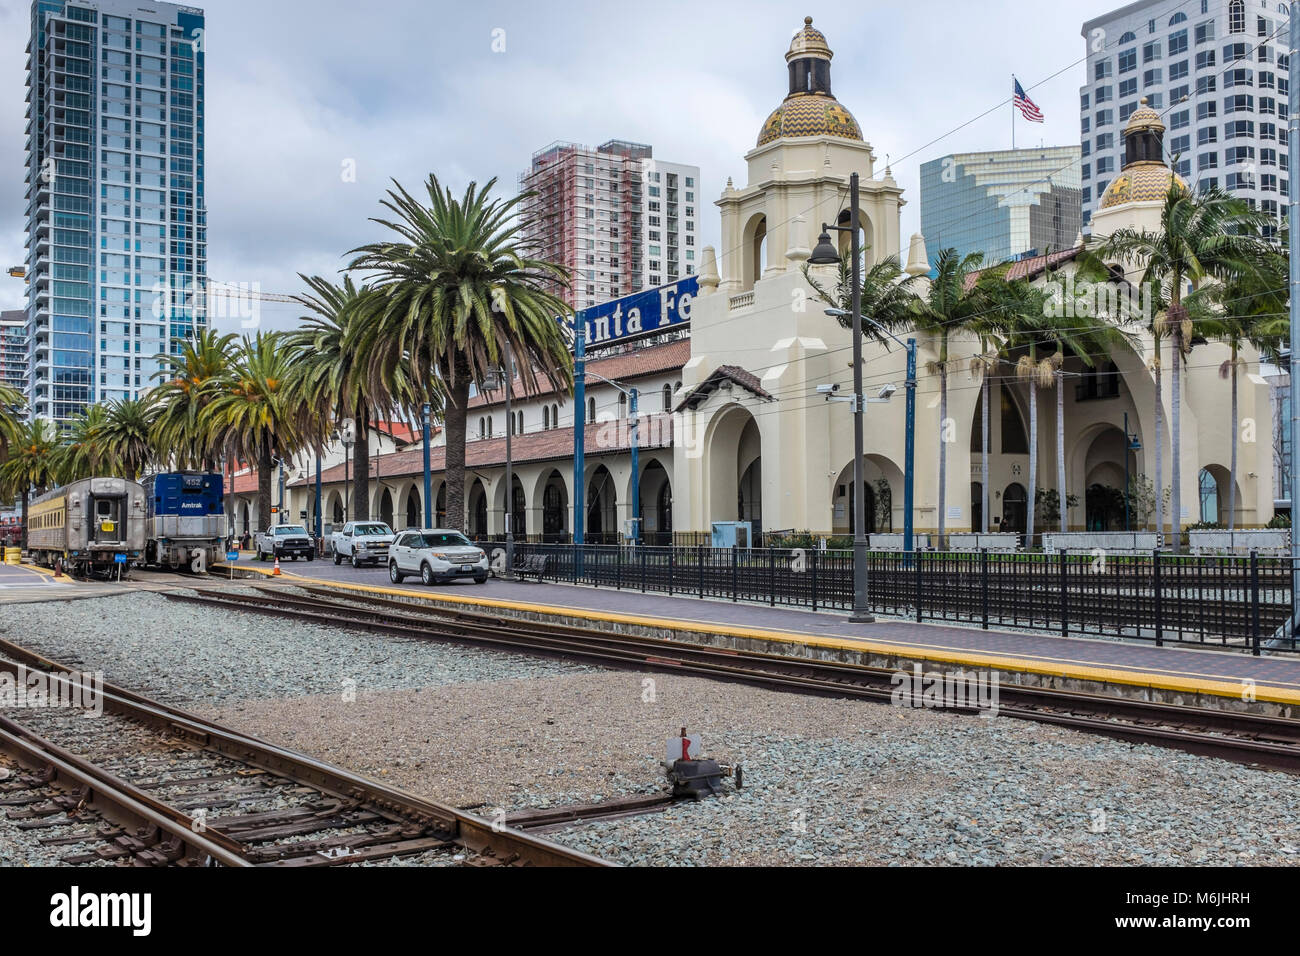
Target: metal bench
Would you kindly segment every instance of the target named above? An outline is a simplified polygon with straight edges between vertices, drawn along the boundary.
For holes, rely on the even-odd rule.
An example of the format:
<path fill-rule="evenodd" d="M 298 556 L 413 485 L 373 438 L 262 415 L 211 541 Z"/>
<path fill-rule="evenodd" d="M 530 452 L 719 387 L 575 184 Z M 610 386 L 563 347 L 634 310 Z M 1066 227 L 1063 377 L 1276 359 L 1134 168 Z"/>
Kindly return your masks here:
<path fill-rule="evenodd" d="M 514 575 L 521 579 L 526 579 L 530 575 L 535 575 L 539 584 L 547 568 L 549 556 L 542 554 L 532 554 L 517 559 L 512 570 Z"/>

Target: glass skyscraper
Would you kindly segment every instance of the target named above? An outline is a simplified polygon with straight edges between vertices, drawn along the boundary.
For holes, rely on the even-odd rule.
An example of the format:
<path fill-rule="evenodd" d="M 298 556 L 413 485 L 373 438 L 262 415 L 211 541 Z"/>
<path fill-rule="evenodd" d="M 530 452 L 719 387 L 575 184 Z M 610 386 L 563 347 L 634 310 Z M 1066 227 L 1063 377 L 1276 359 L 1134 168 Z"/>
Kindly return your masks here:
<path fill-rule="evenodd" d="M 66 424 L 89 403 L 137 397 L 153 385 L 158 353 L 179 350 L 177 341 L 206 326 L 206 218 L 204 194 L 204 15 L 200 9 L 164 3 L 143 4 L 136 0 L 34 0 L 27 56 L 28 368 L 27 387 L 32 416 Z"/>
<path fill-rule="evenodd" d="M 1023 256 L 1074 247 L 1081 225 L 1080 182 L 1080 147 L 1064 146 L 954 154 L 921 164 L 921 230 L 926 242 L 928 260 L 932 268 L 940 250 L 953 247 L 961 256 L 980 251 L 988 266 Z"/>

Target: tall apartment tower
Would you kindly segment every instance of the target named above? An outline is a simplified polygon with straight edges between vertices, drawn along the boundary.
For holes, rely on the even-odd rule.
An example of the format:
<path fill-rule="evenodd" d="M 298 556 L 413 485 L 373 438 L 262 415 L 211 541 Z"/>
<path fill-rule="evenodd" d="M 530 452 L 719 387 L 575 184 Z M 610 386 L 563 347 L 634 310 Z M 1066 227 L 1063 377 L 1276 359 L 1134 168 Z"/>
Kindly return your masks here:
<path fill-rule="evenodd" d="M 26 329 L 27 317 L 25 312 L 17 310 L 0 312 L 0 384 L 21 392 L 25 391 L 27 367 L 26 354 Z"/>
<path fill-rule="evenodd" d="M 528 224 L 527 237 L 538 244 L 539 256 L 568 267 L 572 274 L 572 287 L 563 296 L 577 310 L 644 289 L 672 282 L 696 272 L 699 167 L 656 161 L 651 146 L 614 139 L 594 149 L 571 143 L 554 143 L 533 154 L 530 169 L 519 177 L 520 191 L 535 193 L 523 205 Z"/>
<path fill-rule="evenodd" d="M 1080 147 L 1066 146 L 952 154 L 921 165 L 921 226 L 931 267 L 941 249 L 954 248 L 961 256 L 980 251 L 990 265 L 1027 255 L 1073 247 L 1081 228 L 1080 189 Z"/>
<path fill-rule="evenodd" d="M 206 325 L 206 217 L 204 195 L 204 13 L 196 8 L 137 0 L 34 0 L 27 55 L 27 153 L 28 395 L 32 416 L 66 424 L 89 403 L 137 397 L 154 385 L 157 353 L 179 350 L 178 342 Z"/>
<path fill-rule="evenodd" d="M 1160 115 L 1168 131 L 1165 144 L 1169 166 L 1196 190 L 1216 185 L 1250 202 L 1254 207 L 1279 218 L 1285 215 L 1288 190 L 1287 167 L 1289 17 L 1286 4 L 1277 0 L 1142 0 L 1082 24 L 1087 54 L 1087 84 L 1080 89 L 1083 214 L 1085 228 L 1124 164 L 1121 132 L 1143 96 Z"/>

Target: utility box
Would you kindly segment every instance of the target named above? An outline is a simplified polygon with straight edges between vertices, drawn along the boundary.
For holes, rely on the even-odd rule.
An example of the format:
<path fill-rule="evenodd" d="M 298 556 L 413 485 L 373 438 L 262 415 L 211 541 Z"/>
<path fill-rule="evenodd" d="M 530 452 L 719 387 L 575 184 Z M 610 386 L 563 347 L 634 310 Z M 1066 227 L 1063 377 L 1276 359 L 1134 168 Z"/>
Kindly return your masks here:
<path fill-rule="evenodd" d="M 751 546 L 751 522 L 740 521 L 712 522 L 712 538 L 711 543 L 713 548 L 739 548 L 747 551 Z"/>

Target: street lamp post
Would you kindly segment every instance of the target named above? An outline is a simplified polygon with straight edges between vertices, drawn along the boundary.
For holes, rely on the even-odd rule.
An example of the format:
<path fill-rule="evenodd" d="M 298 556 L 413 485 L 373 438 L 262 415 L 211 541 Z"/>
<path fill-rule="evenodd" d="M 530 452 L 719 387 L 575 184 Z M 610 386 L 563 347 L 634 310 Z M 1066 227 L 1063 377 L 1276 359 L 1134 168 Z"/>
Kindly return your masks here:
<path fill-rule="evenodd" d="M 323 538 L 322 493 L 322 466 L 321 455 L 316 455 L 315 470 L 315 512 L 314 531 L 318 547 Z"/>
<path fill-rule="evenodd" d="M 422 527 L 434 527 L 431 485 L 430 432 L 430 403 L 424 403 L 422 409 L 423 449 L 424 507 Z"/>
<path fill-rule="evenodd" d="M 851 232 L 851 309 L 854 395 L 852 401 L 854 419 L 853 500 L 854 539 L 853 550 L 854 601 L 850 621 L 869 624 L 875 620 L 870 610 L 867 569 L 867 541 L 865 529 L 865 496 L 863 492 L 863 397 L 861 287 L 861 272 L 859 176 L 855 171 L 850 177 L 850 221 L 848 227 L 832 226 L 824 223 L 817 247 L 808 260 L 812 264 L 831 264 L 840 262 L 840 256 L 830 243 L 829 230 Z"/>
<path fill-rule="evenodd" d="M 1300 188 L 1296 188 L 1300 180 L 1300 51 L 1300 17 L 1292 4 L 1290 21 L 1289 52 L 1289 74 L 1288 167 L 1291 186 L 1288 205 L 1289 239 L 1289 382 L 1289 417 L 1293 461 L 1295 444 L 1300 435 Z M 1297 617 L 1300 612 L 1300 536 L 1297 532 L 1296 516 L 1300 514 L 1300 469 L 1292 465 L 1290 477 L 1290 490 L 1292 525 L 1290 553 L 1292 584 L 1292 642 L 1300 633 Z"/>
<path fill-rule="evenodd" d="M 1124 431 L 1126 443 L 1125 454 L 1125 532 L 1130 531 L 1130 515 L 1131 485 L 1129 461 L 1129 453 L 1141 449 L 1141 444 L 1137 434 L 1129 432 L 1128 419 L 1128 413 L 1124 412 Z"/>
<path fill-rule="evenodd" d="M 512 437 L 514 430 L 514 421 L 512 407 L 513 380 L 512 357 L 508 343 L 505 349 L 505 408 L 507 417 L 506 440 L 506 461 L 504 515 L 505 519 L 505 567 L 502 577 L 508 580 L 513 578 L 514 552 L 513 517 L 512 513 L 513 497 Z"/>
<path fill-rule="evenodd" d="M 344 488 L 345 498 L 343 520 L 345 524 L 350 518 L 350 471 L 351 449 L 356 436 L 354 419 L 345 419 L 341 424 L 340 432 L 345 449 L 345 481 Z"/>
<path fill-rule="evenodd" d="M 580 319 L 575 318 L 574 385 L 574 490 L 573 513 L 573 543 L 577 546 L 584 544 L 585 518 L 585 401 L 585 328 Z M 575 550 L 575 561 L 579 561 L 580 574 L 580 547 Z"/>
<path fill-rule="evenodd" d="M 284 523 L 285 517 L 285 504 L 284 500 L 285 488 L 285 462 L 282 457 L 277 459 L 279 471 L 279 492 L 278 511 L 280 523 Z"/>
<path fill-rule="evenodd" d="M 626 387 L 616 381 L 611 380 L 597 374 L 588 372 L 586 374 L 613 387 L 628 398 L 630 421 L 629 435 L 630 441 L 630 459 L 632 475 L 632 486 L 631 515 L 632 533 L 631 538 L 633 545 L 639 544 L 641 539 L 640 526 L 641 506 L 639 472 L 638 390 L 634 387 Z"/>
<path fill-rule="evenodd" d="M 911 567 L 911 558 L 914 551 L 915 426 L 916 393 L 917 387 L 917 342 L 915 337 L 909 337 L 906 343 L 907 355 L 906 378 L 905 467 L 904 506 L 905 510 L 904 519 L 905 551 L 908 556 L 907 565 Z"/>
<path fill-rule="evenodd" d="M 632 539 L 634 546 L 640 544 L 642 538 L 640 481 L 639 470 L 639 429 L 638 390 L 631 386 L 628 390 L 629 399 L 630 429 L 630 459 L 633 485 L 632 504 Z"/>

